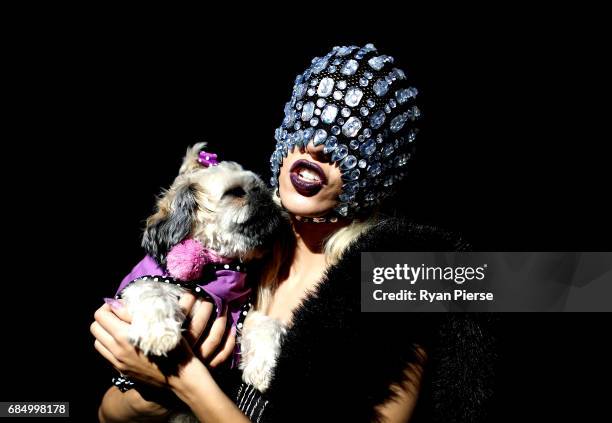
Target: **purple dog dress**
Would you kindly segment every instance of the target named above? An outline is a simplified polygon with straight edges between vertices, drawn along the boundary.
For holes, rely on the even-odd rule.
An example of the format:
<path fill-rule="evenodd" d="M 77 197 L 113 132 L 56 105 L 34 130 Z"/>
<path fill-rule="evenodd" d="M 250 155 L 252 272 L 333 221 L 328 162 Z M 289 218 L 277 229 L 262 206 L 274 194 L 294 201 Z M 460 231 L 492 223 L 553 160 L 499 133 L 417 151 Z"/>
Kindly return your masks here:
<path fill-rule="evenodd" d="M 132 270 L 129 274 L 124 277 L 116 293 L 116 298 L 120 298 L 120 294 L 130 283 L 141 278 L 148 278 L 162 282 L 169 281 L 188 289 L 197 296 L 209 299 L 214 302 L 216 314 L 220 314 L 227 309 L 227 317 L 233 330 L 240 330 L 244 319 L 251 305 L 249 301 L 252 290 L 246 283 L 245 265 L 239 262 L 230 262 L 210 253 L 208 259 L 201 262 L 195 268 L 195 272 L 191 271 L 186 273 L 176 266 L 172 267 L 173 272 L 161 267 L 153 257 L 146 255 Z M 237 345 L 232 356 L 231 368 L 238 364 L 239 350 Z M 178 274 L 190 280 L 186 281 L 176 278 Z M 171 260 L 169 256 L 168 261 L 170 265 Z"/>

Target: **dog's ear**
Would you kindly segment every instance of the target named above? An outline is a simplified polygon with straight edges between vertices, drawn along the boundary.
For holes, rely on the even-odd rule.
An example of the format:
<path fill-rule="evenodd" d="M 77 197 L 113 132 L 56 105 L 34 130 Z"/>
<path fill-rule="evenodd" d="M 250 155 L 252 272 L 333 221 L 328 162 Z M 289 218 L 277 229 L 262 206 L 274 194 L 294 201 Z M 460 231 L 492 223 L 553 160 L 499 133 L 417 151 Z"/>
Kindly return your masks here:
<path fill-rule="evenodd" d="M 197 208 L 196 190 L 192 183 L 187 183 L 175 189 L 169 190 L 164 197 L 159 200 L 157 212 L 147 219 L 147 223 L 142 240 L 142 245 L 148 254 L 155 258 L 159 263 L 164 264 L 168 252 L 172 247 L 188 237 L 192 229 Z"/>
<path fill-rule="evenodd" d="M 203 168 L 202 167 L 198 160 L 200 151 L 204 150 L 207 144 L 206 142 L 200 142 L 187 149 L 183 162 L 179 171 L 179 175 L 199 169 Z"/>

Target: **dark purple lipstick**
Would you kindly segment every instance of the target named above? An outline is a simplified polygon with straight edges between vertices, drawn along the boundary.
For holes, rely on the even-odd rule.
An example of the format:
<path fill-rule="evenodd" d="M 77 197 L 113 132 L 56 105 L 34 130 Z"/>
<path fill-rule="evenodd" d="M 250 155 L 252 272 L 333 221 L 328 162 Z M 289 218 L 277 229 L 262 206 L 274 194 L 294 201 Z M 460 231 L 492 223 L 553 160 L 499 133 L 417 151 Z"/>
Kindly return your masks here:
<path fill-rule="evenodd" d="M 297 192 L 304 196 L 315 196 L 327 182 L 327 179 L 321 167 L 315 163 L 304 159 L 300 159 L 293 163 L 290 169 L 290 180 Z"/>

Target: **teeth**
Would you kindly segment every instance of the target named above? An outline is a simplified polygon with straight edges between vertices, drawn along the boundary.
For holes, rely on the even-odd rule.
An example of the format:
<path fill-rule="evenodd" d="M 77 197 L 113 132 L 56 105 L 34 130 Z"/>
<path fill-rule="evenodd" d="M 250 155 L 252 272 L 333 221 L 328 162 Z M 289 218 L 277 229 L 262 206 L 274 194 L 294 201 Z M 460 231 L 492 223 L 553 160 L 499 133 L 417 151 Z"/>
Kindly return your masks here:
<path fill-rule="evenodd" d="M 320 181 L 319 175 L 308 169 L 300 169 L 298 173 L 299 177 L 304 180 L 312 182 L 316 182 Z"/>

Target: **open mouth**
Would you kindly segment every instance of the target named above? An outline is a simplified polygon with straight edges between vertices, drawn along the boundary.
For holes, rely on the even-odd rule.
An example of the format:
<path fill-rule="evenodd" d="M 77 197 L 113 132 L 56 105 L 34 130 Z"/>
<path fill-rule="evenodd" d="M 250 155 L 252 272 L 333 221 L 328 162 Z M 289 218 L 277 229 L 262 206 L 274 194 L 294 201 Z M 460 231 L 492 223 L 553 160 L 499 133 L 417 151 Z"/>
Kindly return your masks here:
<path fill-rule="evenodd" d="M 302 159 L 293 163 L 290 170 L 290 179 L 292 184 L 298 193 L 305 196 L 312 196 L 318 193 L 325 184 L 327 184 L 327 179 L 321 167 L 315 163 Z"/>

